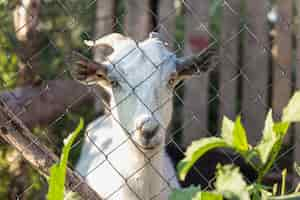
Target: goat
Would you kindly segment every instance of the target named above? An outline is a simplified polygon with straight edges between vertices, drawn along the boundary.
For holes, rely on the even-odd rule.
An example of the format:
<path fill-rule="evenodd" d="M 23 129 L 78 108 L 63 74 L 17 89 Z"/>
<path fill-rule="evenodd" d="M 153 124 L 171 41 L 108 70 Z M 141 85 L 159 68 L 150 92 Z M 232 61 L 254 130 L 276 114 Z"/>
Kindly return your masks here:
<path fill-rule="evenodd" d="M 86 84 L 98 84 L 110 94 L 109 113 L 98 118 L 87 127 L 85 140 L 82 149 L 76 168 L 85 179 L 89 185 L 105 199 L 126 200 L 148 200 L 152 199 L 161 200 L 168 199 L 168 195 L 171 189 L 179 186 L 174 168 L 164 148 L 166 136 L 166 130 L 172 115 L 172 100 L 173 88 L 179 81 L 189 77 L 195 73 L 206 70 L 213 51 L 206 50 L 198 55 L 183 58 L 179 58 L 167 49 L 157 33 L 151 33 L 148 39 L 138 43 L 129 38 L 117 33 L 113 33 L 94 41 L 85 41 L 86 45 L 101 49 L 104 57 L 97 58 L 97 62 L 82 57 L 76 63 L 76 67 L 73 74 L 76 79 Z"/>

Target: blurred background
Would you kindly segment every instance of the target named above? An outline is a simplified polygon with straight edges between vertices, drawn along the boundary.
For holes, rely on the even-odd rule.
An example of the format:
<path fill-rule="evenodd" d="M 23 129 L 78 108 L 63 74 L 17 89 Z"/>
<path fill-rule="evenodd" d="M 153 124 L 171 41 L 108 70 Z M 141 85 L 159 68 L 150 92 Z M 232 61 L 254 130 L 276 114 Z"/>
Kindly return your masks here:
<path fill-rule="evenodd" d="M 86 39 L 96 39 L 112 32 L 119 32 L 138 41 L 145 39 L 151 31 L 159 32 L 171 51 L 179 55 L 187 55 L 194 54 L 211 45 L 217 45 L 219 56 L 209 71 L 179 84 L 174 92 L 174 115 L 169 130 L 169 136 L 175 139 L 167 145 L 175 165 L 183 156 L 183 152 L 193 139 L 220 134 L 220 122 L 224 114 L 233 120 L 237 115 L 241 115 L 251 144 L 255 144 L 260 138 L 267 110 L 272 107 L 275 119 L 280 119 L 282 109 L 287 103 L 293 92 L 300 88 L 300 0 L 141 0 L 0 0 L 0 99 L 7 103 L 23 122 L 44 143 L 56 153 L 60 153 L 64 139 L 75 126 L 80 115 L 84 117 L 86 124 L 106 112 L 102 101 L 109 97 L 99 88 L 88 89 L 73 80 L 70 74 L 71 65 L 69 61 L 72 51 L 77 51 L 97 61 L 97 49 L 87 48 L 82 41 Z M 46 180 L 35 171 L 22 157 L 20 153 L 0 139 L 0 199 L 44 199 L 47 188 Z M 197 163 L 197 168 L 182 185 L 200 184 L 204 187 L 212 187 L 216 163 L 237 163 L 250 180 L 257 175 L 246 166 L 239 156 L 227 150 L 219 150 L 210 153 Z M 289 132 L 282 151 L 272 171 L 264 181 L 279 181 L 282 168 L 288 168 L 288 183 L 291 189 L 295 180 L 292 167 L 293 161 L 300 162 L 300 126 L 294 126 Z M 79 154 L 81 145 L 80 140 L 71 151 L 71 165 L 75 164 Z"/>

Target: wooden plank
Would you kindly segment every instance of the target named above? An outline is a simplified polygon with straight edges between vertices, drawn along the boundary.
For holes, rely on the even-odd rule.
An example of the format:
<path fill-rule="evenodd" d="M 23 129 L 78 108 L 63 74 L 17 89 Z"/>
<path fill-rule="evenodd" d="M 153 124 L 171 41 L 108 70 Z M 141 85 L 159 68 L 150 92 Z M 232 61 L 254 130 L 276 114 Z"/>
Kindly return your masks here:
<path fill-rule="evenodd" d="M 292 45 L 292 31 L 291 26 L 288 25 L 292 23 L 292 17 L 293 0 L 287 0 L 283 1 L 278 1 L 278 16 L 279 18 L 276 27 L 275 43 L 274 44 L 272 53 L 273 59 L 273 71 L 272 94 L 272 104 L 273 114 L 276 120 L 278 120 L 281 118 L 282 110 L 287 104 L 292 92 Z M 288 134 L 285 139 L 284 143 L 288 143 L 290 134 Z"/>
<path fill-rule="evenodd" d="M 253 0 L 249 1 L 245 1 L 246 5 L 246 16 L 247 24 L 245 27 L 243 46 L 243 54 L 244 52 L 242 71 L 243 78 L 242 95 L 242 114 L 246 129 L 247 129 L 250 143 L 255 144 L 260 139 L 266 113 L 266 107 L 268 107 L 268 86 L 267 88 L 269 74 L 268 63 L 268 52 L 264 50 L 264 46 L 268 46 L 268 29 L 267 18 L 266 18 L 268 10 L 267 6 L 268 2 L 259 0 Z"/>
<path fill-rule="evenodd" d="M 159 30 L 160 34 L 164 41 L 168 44 L 168 48 L 171 50 L 174 50 L 175 44 L 174 45 L 175 40 L 176 22 L 176 13 L 174 12 L 175 10 L 174 0 L 165 0 L 163 1 L 159 1 L 159 7 L 158 5 L 159 13 L 159 18 L 158 22 L 159 26 Z"/>
<path fill-rule="evenodd" d="M 220 107 L 219 114 L 219 124 L 221 125 L 222 120 L 224 115 L 228 117 L 233 120 L 236 116 L 237 99 L 238 91 L 238 86 L 237 88 L 238 80 L 237 76 L 238 70 L 239 48 L 240 22 L 240 14 L 241 0 L 229 0 L 224 3 L 222 20 L 221 41 L 220 55 L 219 80 Z"/>
<path fill-rule="evenodd" d="M 296 61 L 296 90 L 300 90 L 300 1 L 296 1 L 296 6 L 298 15 L 295 19 L 295 22 L 297 25 L 296 37 L 297 41 L 297 49 L 296 56 L 297 54 Z M 294 131 L 295 136 L 295 140 L 294 161 L 300 164 L 300 125 L 298 122 L 295 126 L 295 133 Z M 298 184 L 300 180 L 298 176 L 295 176 L 295 179 L 294 184 L 296 185 Z"/>
<path fill-rule="evenodd" d="M 208 133 L 208 88 L 209 74 L 205 73 L 198 77 L 195 77 L 189 80 L 185 81 L 184 101 L 183 114 L 183 124 L 184 128 L 183 133 L 183 139 L 182 143 L 184 147 L 190 144 L 192 140 L 198 139 L 207 135 Z M 184 3 L 186 15 L 185 16 L 185 49 L 184 51 L 186 55 L 194 54 L 198 52 L 202 49 L 208 46 L 209 38 L 208 33 L 204 30 L 202 26 L 204 25 L 208 28 L 209 20 L 209 0 L 192 0 L 186 1 Z"/>
<path fill-rule="evenodd" d="M 150 0 L 138 0 L 140 1 L 132 0 L 129 0 L 125 1 L 126 8 L 125 25 L 125 33 L 129 36 L 133 38 L 138 41 L 142 40 L 146 38 L 153 27 L 152 20 L 152 15 L 151 11 Z"/>

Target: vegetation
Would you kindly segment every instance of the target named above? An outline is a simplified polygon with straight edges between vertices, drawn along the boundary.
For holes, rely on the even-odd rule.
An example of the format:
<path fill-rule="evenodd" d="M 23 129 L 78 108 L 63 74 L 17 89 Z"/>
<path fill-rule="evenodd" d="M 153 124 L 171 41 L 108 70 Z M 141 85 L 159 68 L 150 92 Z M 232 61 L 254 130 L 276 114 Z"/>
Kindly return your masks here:
<path fill-rule="evenodd" d="M 72 145 L 82 129 L 83 129 L 83 120 L 84 119 L 80 118 L 80 121 L 76 129 L 65 139 L 64 144 L 63 150 L 61 156 L 60 162 L 57 164 L 55 164 L 51 167 L 50 172 L 50 176 L 48 180 L 49 187 L 47 196 L 47 200 L 63 200 L 64 198 L 64 191 L 65 180 L 67 168 L 67 163 L 70 151 L 72 147 Z"/>
<path fill-rule="evenodd" d="M 282 174 L 282 187 L 280 195 L 277 197 L 277 183 L 273 187 L 273 192 L 270 192 L 267 186 L 262 185 L 263 178 L 269 171 L 273 165 L 282 146 L 283 140 L 292 122 L 300 122 L 300 91 L 297 91 L 284 109 L 281 121 L 277 122 L 273 122 L 272 111 L 271 109 L 266 118 L 261 140 L 257 145 L 253 147 L 248 143 L 247 134 L 241 122 L 241 116 L 237 117 L 235 122 L 225 117 L 223 118 L 222 129 L 222 133 L 220 137 L 213 137 L 203 138 L 192 143 L 188 148 L 185 154 L 186 156 L 177 166 L 180 180 L 184 180 L 187 174 L 198 159 L 211 150 L 217 148 L 228 148 L 232 149 L 241 155 L 247 163 L 253 167 L 258 173 L 258 179 L 253 183 L 248 185 L 239 171 L 239 168 L 233 165 L 217 166 L 215 189 L 214 191 L 201 191 L 200 188 L 191 187 L 183 190 L 177 190 L 170 196 L 170 200 L 177 200 L 181 199 L 188 200 L 222 199 L 224 198 L 229 199 L 252 200 L 291 199 L 300 199 L 299 187 L 293 194 L 285 195 L 285 185 L 286 169 Z M 299 167 L 296 166 L 296 170 L 299 172 Z"/>

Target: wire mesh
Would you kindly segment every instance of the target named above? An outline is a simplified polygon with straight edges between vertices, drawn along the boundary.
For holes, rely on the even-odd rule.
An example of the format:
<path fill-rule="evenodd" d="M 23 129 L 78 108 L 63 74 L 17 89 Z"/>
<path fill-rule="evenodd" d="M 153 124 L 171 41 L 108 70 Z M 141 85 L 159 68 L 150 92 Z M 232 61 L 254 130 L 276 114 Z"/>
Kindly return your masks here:
<path fill-rule="evenodd" d="M 214 1 L 215 7 L 220 7 L 225 12 L 236 18 L 238 27 L 224 38 L 212 31 L 212 27 L 209 15 L 202 21 L 204 15 L 195 8 L 192 0 L 170 1 L 176 5 L 161 17 L 155 9 L 149 7 L 149 1 L 143 0 L 141 1 L 129 1 L 156 20 L 150 31 L 159 31 L 167 38 L 175 54 L 191 54 L 188 27 L 186 29 L 183 41 L 179 41 L 174 32 L 170 32 L 166 25 L 171 18 L 182 17 L 197 23 L 192 27 L 209 39 L 208 47 L 217 45 L 221 53 L 215 58 L 213 66 L 206 72 L 196 74 L 192 79 L 207 80 L 207 91 L 198 91 L 195 95 L 207 93 L 208 97 L 204 105 L 195 105 L 209 108 L 204 115 L 214 115 L 213 120 L 203 122 L 214 124 L 200 129 L 204 132 L 201 136 L 212 136 L 220 134 L 218 111 L 213 110 L 231 103 L 224 93 L 226 88 L 234 87 L 237 92 L 236 96 L 242 96 L 237 101 L 243 101 L 246 97 L 251 102 L 263 109 L 253 111 L 265 114 L 272 103 L 272 92 L 273 87 L 272 72 L 276 69 L 281 71 L 281 79 L 286 80 L 291 88 L 297 88 L 296 81 L 298 77 L 291 79 L 284 65 L 275 59 L 270 59 L 274 55 L 267 31 L 264 38 L 260 38 L 261 34 L 257 28 L 252 26 L 262 19 L 266 21 L 267 16 L 254 16 L 258 18 L 247 18 L 246 13 L 242 16 L 240 8 L 232 6 L 237 2 L 224 0 Z M 153 64 L 153 70 L 146 78 L 136 85 L 132 85 L 118 68 L 112 67 L 122 78 L 130 88 L 131 92 L 113 107 L 104 104 L 105 114 L 101 116 L 95 116 L 91 118 L 104 118 L 114 117 L 112 111 L 129 98 L 135 96 L 143 106 L 147 108 L 154 118 L 156 112 L 160 111 L 167 103 L 175 101 L 174 112 L 179 109 L 187 114 L 179 117 L 180 124 L 176 126 L 171 124 L 171 128 L 164 124 L 159 125 L 164 132 L 169 135 L 164 145 L 155 151 L 151 156 L 147 155 L 139 145 L 134 146 L 144 158 L 143 163 L 138 169 L 134 169 L 129 176 L 124 176 L 113 163 L 110 156 L 129 141 L 135 144 L 132 136 L 134 131 L 123 127 L 128 137 L 108 152 L 103 151 L 89 135 L 88 131 L 72 146 L 74 151 L 87 141 L 105 158 L 83 177 L 92 176 L 92 172 L 106 163 L 123 179 L 124 184 L 103 198 L 108 200 L 126 185 L 138 200 L 143 200 L 139 193 L 130 184 L 130 179 L 149 166 L 164 183 L 158 194 L 152 194 L 150 199 L 160 199 L 159 195 L 166 190 L 174 189 L 171 183 L 177 176 L 165 177 L 163 173 L 152 164 L 153 159 L 161 152 L 166 150 L 170 145 L 179 157 L 183 157 L 186 146 L 176 139 L 179 134 L 181 138 L 186 138 L 184 130 L 196 124 L 203 124 L 202 114 L 190 108 L 182 94 L 190 84 L 189 80 L 182 82 L 176 87 L 168 91 L 168 97 L 154 109 L 149 108 L 135 92 L 138 87 L 148 81 L 170 58 L 166 58 L 163 62 L 157 65 L 139 46 L 139 41 L 135 40 L 137 50 L 144 55 L 145 60 Z M 73 47 L 66 49 L 61 48 L 62 44 L 56 37 L 68 37 L 70 33 L 78 31 L 85 37 L 92 38 L 97 38 L 101 36 L 91 36 L 91 28 L 85 28 L 94 24 L 83 25 L 80 18 L 96 10 L 97 1 L 93 0 L 86 2 L 85 7 L 78 7 L 75 1 L 46 0 L 41 2 L 40 10 L 47 10 L 49 5 L 60 11 L 62 15 L 68 19 L 63 27 L 56 27 L 53 35 L 46 33 L 46 44 L 26 59 L 25 66 L 31 70 L 41 80 L 43 87 L 36 95 L 27 99 L 14 114 L 21 119 L 23 114 L 31 112 L 29 108 L 42 97 L 53 93 L 49 79 L 35 71 L 32 63 L 50 52 L 54 56 L 60 57 L 63 61 L 58 65 L 62 68 L 56 69 L 56 74 L 49 78 L 58 80 L 65 79 L 73 80 L 71 72 L 73 67 L 72 54 L 79 48 L 82 54 L 91 54 L 94 48 Z M 76 98 L 72 102 L 65 106 L 64 112 L 59 113 L 46 127 L 39 130 L 37 140 L 50 145 L 54 152 L 60 153 L 61 143 L 51 133 L 55 127 L 65 122 L 77 103 L 87 96 L 91 96 L 97 102 L 102 102 L 102 98 L 94 87 L 86 87 L 86 91 Z M 289 141 L 277 160 L 273 168 L 274 173 L 281 171 L 283 167 L 288 167 L 288 163 L 293 160 L 296 153 L 298 137 L 294 134 L 294 141 Z M 253 69 L 248 70 L 255 65 L 256 61 L 263 57 L 273 62 L 264 66 L 268 72 L 264 85 L 258 85 L 253 78 Z M 18 100 L 17 93 L 9 85 L 6 80 L 17 80 L 21 72 L 17 70 L 4 79 L 0 79 L 1 90 L 7 91 L 9 98 Z M 193 175 L 208 189 L 213 188 L 214 176 L 208 175 L 206 170 L 199 170 L 196 165 L 193 169 Z M 112 19 L 112 29 L 118 29 L 126 36 L 131 37 L 124 25 L 124 19 L 128 13 L 125 8 L 122 13 Z M 225 62 L 237 69 L 220 85 L 212 78 L 220 76 L 220 69 Z M 231 44 L 237 45 L 235 49 L 244 51 L 249 47 L 241 42 L 246 38 L 251 42 L 251 48 L 256 50 L 256 54 L 241 54 L 239 58 L 232 56 L 232 52 L 227 50 Z M 220 153 L 228 163 L 236 163 L 240 158 L 237 154 L 221 149 Z M 247 120 L 247 114 L 253 107 L 248 107 L 239 102 L 233 102 L 237 108 L 238 112 L 234 111 L 236 115 L 241 114 Z M 35 187 L 34 183 L 27 183 L 23 190 L 18 192 L 14 199 L 23 199 L 23 196 Z M 288 35 L 293 27 L 293 21 L 278 17 L 286 25 L 280 28 L 285 29 Z M 29 26 L 31 22 L 35 20 L 37 16 L 30 15 L 29 24 L 24 24 L 16 29 L 16 33 Z M 273 5 L 271 1 L 264 1 L 260 5 L 269 11 Z M 9 166 L 21 159 L 22 151 L 10 161 Z M 132 53 L 131 50 L 128 54 L 111 64 L 116 65 Z M 28 9 L 28 5 L 22 5 L 23 1 L 17 2 L 24 10 Z M 9 38 L 11 33 L 7 33 L 4 29 L 0 28 L 1 32 Z M 295 61 L 294 71 L 298 71 L 297 65 L 300 61 Z M 220 23 L 220 32 L 227 25 Z M 268 31 L 270 24 L 266 23 L 264 29 Z M 241 95 L 246 92 L 250 92 L 253 96 Z M 47 185 L 45 180 L 39 177 L 43 185 Z M 214 164 L 208 164 L 208 168 L 214 168 Z M 253 134 L 253 143 L 258 141 Z M 69 165 L 75 170 L 74 162 Z M 248 176 L 247 182 L 251 182 L 252 178 Z M 255 126 L 249 122 L 247 126 Z M 214 108 L 217 101 L 218 107 Z M 31 145 L 38 141 L 32 141 Z M 204 162 L 199 164 L 205 166 Z M 186 27 L 188 22 L 184 22 Z M 259 66 L 254 68 L 259 70 Z M 257 70 L 257 74 L 262 73 Z M 200 137 L 195 133 L 195 137 Z"/>

